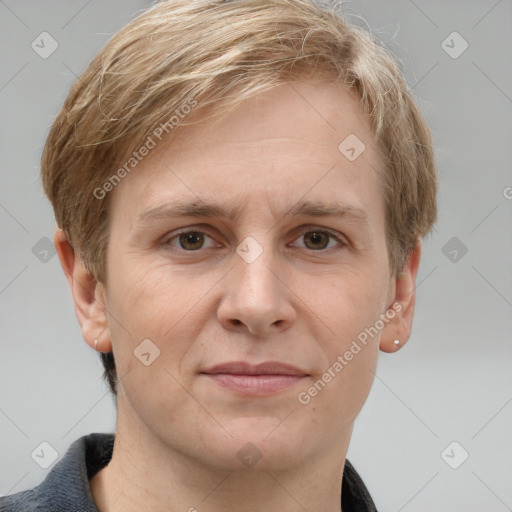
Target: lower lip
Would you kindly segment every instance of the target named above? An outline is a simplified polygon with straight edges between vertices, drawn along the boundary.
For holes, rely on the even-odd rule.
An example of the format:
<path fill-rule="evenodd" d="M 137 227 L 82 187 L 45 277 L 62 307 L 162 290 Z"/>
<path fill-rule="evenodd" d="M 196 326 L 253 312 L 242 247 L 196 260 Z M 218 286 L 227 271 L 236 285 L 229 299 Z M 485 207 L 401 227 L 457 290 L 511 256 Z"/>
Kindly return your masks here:
<path fill-rule="evenodd" d="M 283 390 L 292 386 L 303 378 L 303 376 L 289 375 L 250 375 L 228 374 L 205 374 L 218 384 L 226 388 L 249 395 L 259 396 L 277 392 Z"/>

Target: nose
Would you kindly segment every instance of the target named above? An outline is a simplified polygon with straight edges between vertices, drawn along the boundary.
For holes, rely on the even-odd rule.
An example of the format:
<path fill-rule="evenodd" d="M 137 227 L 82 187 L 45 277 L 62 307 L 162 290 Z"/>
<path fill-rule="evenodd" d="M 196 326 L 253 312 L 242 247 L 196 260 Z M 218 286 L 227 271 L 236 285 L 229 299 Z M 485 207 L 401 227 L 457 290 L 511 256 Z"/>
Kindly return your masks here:
<path fill-rule="evenodd" d="M 278 265 L 276 259 L 269 250 L 265 250 L 255 261 L 248 263 L 235 254 L 235 267 L 226 277 L 224 284 L 223 297 L 217 311 L 218 319 L 225 329 L 239 332 L 246 329 L 252 334 L 259 337 L 264 337 L 289 328 L 294 322 L 296 318 L 296 312 L 291 301 L 294 295 L 288 284 L 283 265 Z"/>

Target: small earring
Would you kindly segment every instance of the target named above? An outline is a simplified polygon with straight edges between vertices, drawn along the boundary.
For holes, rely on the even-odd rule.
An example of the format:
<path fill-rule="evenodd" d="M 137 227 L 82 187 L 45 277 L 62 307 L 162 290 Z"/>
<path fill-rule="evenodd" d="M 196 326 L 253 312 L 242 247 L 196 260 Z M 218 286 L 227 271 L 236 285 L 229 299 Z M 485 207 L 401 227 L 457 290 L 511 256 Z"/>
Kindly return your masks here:
<path fill-rule="evenodd" d="M 400 340 L 396 339 L 395 338 L 394 343 L 395 345 L 399 345 L 400 344 Z"/>
<path fill-rule="evenodd" d="M 98 340 L 99 339 L 95 339 L 94 342 L 94 346 L 95 350 L 97 350 Z"/>

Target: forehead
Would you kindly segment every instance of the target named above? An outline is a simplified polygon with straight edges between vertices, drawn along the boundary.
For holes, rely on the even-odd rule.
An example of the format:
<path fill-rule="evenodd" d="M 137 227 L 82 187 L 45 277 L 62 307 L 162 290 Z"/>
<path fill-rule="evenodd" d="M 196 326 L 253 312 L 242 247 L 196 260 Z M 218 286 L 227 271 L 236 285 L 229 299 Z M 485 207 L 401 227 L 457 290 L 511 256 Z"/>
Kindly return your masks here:
<path fill-rule="evenodd" d="M 256 153 L 264 147 L 277 150 L 289 150 L 294 149 L 286 146 L 299 142 L 305 153 L 317 153 L 322 146 L 327 156 L 339 156 L 339 143 L 349 135 L 355 136 L 365 143 L 371 153 L 375 150 L 368 117 L 360 108 L 359 99 L 354 92 L 348 91 L 340 85 L 331 85 L 309 82 L 301 82 L 293 84 L 283 84 L 246 100 L 226 117 L 216 120 L 201 122 L 200 115 L 198 125 L 178 127 L 173 143 L 175 155 L 192 148 L 197 152 L 210 145 L 223 145 L 228 141 L 233 151 L 241 147 L 247 154 Z M 224 153 L 230 148 L 224 147 Z"/>
<path fill-rule="evenodd" d="M 230 205 L 241 211 L 252 202 L 279 215 L 299 202 L 317 202 L 342 203 L 349 208 L 362 210 L 373 202 L 378 211 L 382 206 L 379 181 L 380 158 L 372 136 L 368 118 L 361 112 L 357 98 L 340 87 L 306 83 L 283 85 L 243 102 L 235 111 L 216 123 L 202 122 L 189 126 L 179 127 L 171 141 L 163 139 L 141 163 L 114 191 L 114 203 L 121 203 L 133 213 L 133 219 L 144 215 L 149 209 L 162 208 L 171 203 L 189 201 Z"/>

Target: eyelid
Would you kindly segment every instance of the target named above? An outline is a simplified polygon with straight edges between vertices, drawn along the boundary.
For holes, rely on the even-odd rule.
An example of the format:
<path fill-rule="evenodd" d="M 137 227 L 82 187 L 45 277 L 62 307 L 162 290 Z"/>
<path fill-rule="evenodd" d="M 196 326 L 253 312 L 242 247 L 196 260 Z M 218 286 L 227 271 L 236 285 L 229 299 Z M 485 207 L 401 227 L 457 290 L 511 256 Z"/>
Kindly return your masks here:
<path fill-rule="evenodd" d="M 301 237 L 300 235 L 308 232 L 312 232 L 327 233 L 333 238 L 343 247 L 348 246 L 348 240 L 343 236 L 332 230 L 328 228 L 323 227 L 314 225 L 307 225 L 305 226 L 301 226 L 296 229 L 301 231 L 299 231 L 299 236 L 295 237 L 294 241 Z M 324 252 L 328 252 L 334 248 L 318 250 L 317 251 L 311 250 L 310 251 L 319 253 Z"/>
<path fill-rule="evenodd" d="M 200 233 L 205 235 L 213 239 L 214 239 L 214 235 L 210 234 L 208 228 L 204 226 L 190 226 L 183 228 L 181 228 L 171 233 L 167 233 L 162 239 L 162 243 L 165 245 L 169 245 L 170 242 L 178 237 L 182 234 L 187 233 Z M 186 251 L 182 249 L 177 249 L 186 252 L 200 252 L 198 251 Z"/>

